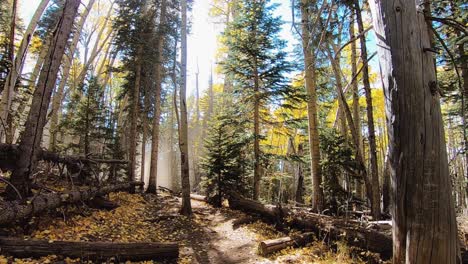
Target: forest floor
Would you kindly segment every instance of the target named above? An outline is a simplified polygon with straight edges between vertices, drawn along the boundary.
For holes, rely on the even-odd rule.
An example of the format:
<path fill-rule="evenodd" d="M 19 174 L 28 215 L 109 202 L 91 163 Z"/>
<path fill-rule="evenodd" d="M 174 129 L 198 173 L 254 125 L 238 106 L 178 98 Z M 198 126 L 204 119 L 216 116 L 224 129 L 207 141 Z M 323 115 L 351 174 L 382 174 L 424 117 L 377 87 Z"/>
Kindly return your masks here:
<path fill-rule="evenodd" d="M 350 248 L 340 243 L 332 250 L 326 245 L 320 241 L 315 242 L 308 246 L 300 249 L 294 249 L 288 248 L 266 258 L 257 255 L 257 247 L 259 242 L 268 239 L 282 237 L 288 235 L 278 231 L 272 226 L 259 221 L 234 228 L 232 224 L 234 220 L 246 216 L 241 212 L 225 208 L 215 208 L 203 202 L 192 200 L 192 205 L 194 214 L 191 219 L 177 214 L 180 207 L 180 199 L 161 192 L 158 196 L 145 194 L 130 194 L 123 192 L 109 194 L 109 199 L 119 204 L 118 208 L 108 211 L 89 208 L 85 205 L 70 206 L 56 210 L 48 214 L 36 217 L 24 225 L 0 230 L 0 235 L 5 235 L 21 237 L 25 239 L 45 239 L 49 241 L 92 241 L 125 242 L 179 242 L 182 247 L 181 254 L 177 261 L 169 261 L 157 262 L 147 261 L 138 263 L 178 263 L 182 264 L 191 263 L 207 264 L 252 263 L 364 263 L 357 255 L 351 252 Z M 59 256 L 50 256 L 39 259 L 20 259 L 0 255 L 0 263 L 87 263 L 86 259 L 64 259 Z M 119 260 L 110 260 L 111 264 Z"/>

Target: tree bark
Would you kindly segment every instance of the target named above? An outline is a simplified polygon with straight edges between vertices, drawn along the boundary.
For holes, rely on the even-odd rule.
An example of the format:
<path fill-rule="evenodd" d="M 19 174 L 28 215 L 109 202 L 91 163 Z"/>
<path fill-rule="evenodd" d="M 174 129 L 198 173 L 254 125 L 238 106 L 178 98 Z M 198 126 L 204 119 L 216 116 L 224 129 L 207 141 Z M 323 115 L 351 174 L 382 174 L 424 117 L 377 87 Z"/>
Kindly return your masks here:
<path fill-rule="evenodd" d="M 138 137 L 138 119 L 140 99 L 141 74 L 142 66 L 142 51 L 143 49 L 142 44 L 139 44 L 137 50 L 135 70 L 135 81 L 133 89 L 132 97 L 132 102 L 130 126 L 130 137 L 129 160 L 130 162 L 129 181 L 133 181 L 135 178 L 137 149 Z"/>
<path fill-rule="evenodd" d="M 377 159 L 377 149 L 376 142 L 372 100 L 369 74 L 368 59 L 365 34 L 362 34 L 364 30 L 361 11 L 359 4 L 359 0 L 355 0 L 354 3 L 358 27 L 360 36 L 361 56 L 363 64 L 363 79 L 366 101 L 367 120 L 370 160 L 370 174 L 371 189 L 365 189 L 370 194 L 368 195 L 371 205 L 371 213 L 375 220 L 379 220 L 381 212 L 380 203 L 380 194 Z"/>
<path fill-rule="evenodd" d="M 361 120 L 360 116 L 359 95 L 359 89 L 357 81 L 352 80 L 352 95 L 353 101 L 352 105 L 353 111 L 353 117 L 355 128 L 354 128 L 357 132 L 357 142 L 359 142 L 358 149 L 359 147 L 362 154 L 363 150 L 361 135 Z M 356 42 L 352 40 L 351 45 L 351 78 L 357 74 L 357 61 Z M 356 181 L 356 196 L 361 199 L 363 198 L 363 186 L 360 181 Z M 349 34 L 351 39 L 355 37 L 354 20 L 354 15 L 349 27 Z"/>
<path fill-rule="evenodd" d="M 188 138 L 187 108 L 186 99 L 187 73 L 187 0 L 182 0 L 182 7 L 181 11 L 182 15 L 181 38 L 181 72 L 182 76 L 180 94 L 180 109 L 181 107 L 180 115 L 179 138 L 179 144 L 181 155 L 181 174 L 182 196 L 182 201 L 181 214 L 189 216 L 192 214 L 190 195 L 190 178 L 189 173 Z"/>
<path fill-rule="evenodd" d="M 127 190 L 143 184 L 140 182 L 133 182 L 129 183 L 123 183 L 105 186 L 100 188 L 94 187 L 84 190 L 77 190 L 60 193 L 52 193 L 35 196 L 34 198 L 29 200 L 25 203 L 22 201 L 0 202 L 1 211 L 0 212 L 0 225 L 9 225 L 14 223 L 14 221 L 19 220 L 26 219 L 39 214 L 48 210 L 57 208 L 68 204 L 72 204 L 83 201 L 88 201 L 97 196 L 102 196 L 115 191 Z"/>
<path fill-rule="evenodd" d="M 19 143 L 20 155 L 17 161 L 17 167 L 12 173 L 11 178 L 11 182 L 20 192 L 23 197 L 27 197 L 30 193 L 30 178 L 34 169 L 36 168 L 37 160 L 37 153 L 40 148 L 43 130 L 53 88 L 54 88 L 61 60 L 63 56 L 67 40 L 69 38 L 80 1 L 78 0 L 66 0 L 63 13 L 53 37 L 47 57 L 40 75 L 38 84 L 35 91 L 32 103 L 20 144 Z M 15 191 L 9 186 L 7 189 L 9 199 L 13 199 L 16 195 Z"/>
<path fill-rule="evenodd" d="M 458 247 L 457 229 L 451 183 L 449 174 L 445 139 L 435 70 L 428 27 L 418 1 L 370 0 L 370 4 L 378 49 L 382 82 L 384 89 L 390 152 L 390 171 L 392 180 L 393 254 L 393 263 L 461 263 Z"/>
<path fill-rule="evenodd" d="M 154 115 L 152 127 L 153 127 L 151 151 L 151 158 L 150 173 L 149 184 L 147 192 L 152 193 L 157 193 L 157 171 L 158 165 L 159 143 L 160 122 L 161 110 L 161 95 L 163 79 L 164 63 L 164 51 L 166 32 L 166 0 L 162 0 L 161 5 L 160 23 L 158 31 L 157 42 L 157 55 L 158 57 L 155 68 L 155 94 Z"/>
<path fill-rule="evenodd" d="M 307 95 L 308 131 L 311 163 L 312 183 L 312 209 L 317 212 L 321 212 L 323 209 L 324 198 L 321 186 L 322 179 L 320 163 L 321 158 L 320 155 L 320 148 L 318 128 L 317 107 L 316 82 L 315 67 L 315 58 L 310 46 L 311 39 L 309 29 L 308 31 L 308 26 L 310 14 L 310 10 L 308 9 L 309 1 L 305 0 L 302 0 L 301 4 L 302 30 L 302 43 L 305 66 L 305 82 Z"/>
<path fill-rule="evenodd" d="M 261 167 L 260 164 L 260 143 L 259 145 L 260 137 L 260 116 L 259 109 L 260 105 L 259 92 L 259 79 L 257 65 L 257 60 L 258 59 L 254 58 L 254 94 L 255 92 L 254 99 L 254 121 L 253 119 L 254 125 L 254 188 L 253 199 L 258 201 L 260 194 L 261 175 L 260 172 Z"/>
<path fill-rule="evenodd" d="M 12 238 L 0 237 L 0 245 L 3 252 L 18 258 L 37 258 L 50 255 L 58 255 L 71 258 L 79 258 L 84 261 L 105 261 L 113 257 L 117 262 L 136 261 L 159 259 L 173 259 L 178 257 L 179 253 L 179 247 L 177 243 L 166 243 L 148 242 L 144 243 L 140 242 L 136 243 L 100 242 L 82 242 L 60 241 L 32 240 L 25 240 L 17 238 Z"/>
<path fill-rule="evenodd" d="M 10 70 L 7 76 L 5 84 L 3 90 L 3 95 L 1 101 L 1 117 L 4 121 L 8 119 L 9 113 L 16 91 L 15 87 L 19 76 L 21 75 L 24 63 L 26 57 L 27 49 L 35 29 L 41 16 L 48 4 L 50 0 L 42 0 L 36 10 L 25 32 L 16 56 L 14 56 Z M 13 35 L 14 37 L 15 20 L 13 18 L 12 25 Z M 14 7 L 16 10 L 16 0 L 14 2 Z M 12 143 L 12 140 L 7 140 L 7 143 Z M 16 17 L 16 11 L 14 11 L 14 17 Z M 14 137 L 14 135 L 10 135 L 10 139 Z M 10 131 L 13 129 L 9 126 Z"/>
<path fill-rule="evenodd" d="M 0 104 L 0 121 L 2 122 L 2 126 L 0 128 L 0 143 L 3 138 L 3 134 L 8 132 L 4 129 L 4 125 L 6 124 L 10 106 L 13 99 L 14 93 L 14 88 L 17 82 L 13 82 L 13 74 L 15 63 L 14 49 L 15 35 L 16 22 L 17 8 L 17 0 L 12 0 L 12 9 L 10 25 L 9 40 L 7 47 L 7 51 L 8 61 L 11 65 L 10 66 L 5 85 L 2 89 L 2 96 Z M 13 87 L 12 90 L 8 88 Z"/>
<path fill-rule="evenodd" d="M 269 205 L 264 205 L 257 201 L 246 199 L 236 193 L 231 193 L 229 200 L 229 205 L 231 209 L 241 210 L 251 214 L 259 215 L 266 221 L 281 225 L 285 225 L 293 228 L 297 228 L 303 231 L 313 232 L 321 239 L 326 239 L 330 241 L 345 241 L 350 245 L 381 254 L 382 259 L 387 259 L 391 257 L 392 251 L 392 240 L 390 236 L 377 231 L 365 228 L 360 226 L 360 222 L 343 219 L 337 219 L 330 216 L 315 214 L 302 210 L 290 210 L 279 206 Z"/>

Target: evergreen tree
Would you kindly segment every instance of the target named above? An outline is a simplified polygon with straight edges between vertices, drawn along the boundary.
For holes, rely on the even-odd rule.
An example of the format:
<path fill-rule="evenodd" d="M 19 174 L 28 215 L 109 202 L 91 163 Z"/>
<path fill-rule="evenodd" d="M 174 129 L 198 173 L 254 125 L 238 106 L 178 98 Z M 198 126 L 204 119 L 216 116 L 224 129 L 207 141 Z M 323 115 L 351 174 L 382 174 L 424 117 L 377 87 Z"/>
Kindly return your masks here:
<path fill-rule="evenodd" d="M 248 178 L 249 167 L 245 155 L 247 141 L 249 140 L 244 131 L 243 117 L 237 112 L 230 110 L 223 110 L 212 119 L 204 145 L 206 153 L 206 155 L 202 161 L 202 168 L 204 175 L 202 179 L 202 185 L 204 188 L 207 196 L 208 202 L 216 206 L 221 207 L 223 198 L 227 198 L 230 192 L 235 192 L 246 195 L 249 189 Z"/>
<path fill-rule="evenodd" d="M 285 42 L 278 37 L 282 23 L 280 19 L 272 14 L 276 6 L 268 3 L 271 1 L 257 0 L 252 1 L 244 0 L 239 3 L 239 12 L 234 21 L 228 24 L 224 34 L 224 43 L 228 49 L 227 59 L 222 63 L 225 73 L 233 77 L 233 84 L 235 91 L 240 94 L 246 104 L 250 105 L 253 109 L 254 153 L 254 199 L 259 199 L 261 177 L 260 173 L 261 159 L 260 143 L 261 137 L 260 130 L 260 113 L 271 102 L 279 102 L 284 96 L 288 95 L 290 91 L 284 74 L 291 70 L 291 66 L 286 60 L 286 54 L 283 50 Z"/>

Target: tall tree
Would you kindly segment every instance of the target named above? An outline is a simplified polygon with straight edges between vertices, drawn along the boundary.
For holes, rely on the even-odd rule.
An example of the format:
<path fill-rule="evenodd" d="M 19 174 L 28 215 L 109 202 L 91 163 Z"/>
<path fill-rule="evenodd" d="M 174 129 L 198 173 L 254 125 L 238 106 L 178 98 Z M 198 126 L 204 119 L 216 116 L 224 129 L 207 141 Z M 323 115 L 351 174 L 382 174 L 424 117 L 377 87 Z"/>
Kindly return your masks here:
<path fill-rule="evenodd" d="M 229 23 L 224 33 L 225 37 L 225 44 L 228 48 L 228 55 L 223 64 L 224 71 L 233 76 L 233 86 L 241 94 L 244 101 L 253 108 L 253 137 L 254 159 L 254 183 L 253 198 L 258 199 L 260 195 L 261 173 L 261 159 L 262 155 L 260 147 L 261 133 L 261 108 L 265 107 L 267 103 L 289 95 L 291 91 L 287 85 L 284 74 L 290 71 L 291 67 L 285 58 L 286 54 L 283 50 L 285 42 L 279 39 L 279 32 L 282 24 L 279 18 L 273 16 L 272 12 L 275 6 L 264 0 L 246 1 L 241 1 L 239 13 L 231 23 Z"/>
<path fill-rule="evenodd" d="M 323 205 L 324 201 L 323 192 L 321 185 L 322 180 L 320 162 L 320 148 L 318 128 L 317 108 L 316 75 L 315 71 L 316 67 L 315 62 L 315 57 L 312 48 L 312 44 L 309 29 L 310 7 L 311 5 L 309 0 L 302 0 L 301 4 L 302 32 L 302 44 L 304 59 L 305 85 L 308 98 L 307 99 L 308 127 L 309 144 L 311 163 L 310 163 L 312 175 L 312 209 L 319 212 L 323 210 Z"/>
<path fill-rule="evenodd" d="M 365 189 L 369 193 L 368 197 L 370 198 L 372 216 L 377 220 L 380 218 L 381 211 L 380 208 L 380 199 L 379 178 L 378 174 L 377 151 L 374 120 L 373 108 L 369 72 L 367 49 L 361 10 L 359 3 L 359 0 L 354 0 L 354 4 L 356 15 L 356 19 L 360 36 L 361 57 L 363 64 L 362 75 L 363 73 L 363 80 L 366 102 L 367 123 L 369 138 L 370 170 L 369 174 L 371 185 L 371 189 Z"/>
<path fill-rule="evenodd" d="M 457 229 L 451 183 L 449 174 L 446 147 L 433 56 L 428 26 L 418 1 L 370 0 L 370 4 L 380 60 L 381 77 L 386 96 L 385 103 L 389 136 L 389 147 L 390 171 L 392 183 L 393 250 L 393 263 L 460 263 Z"/>
<path fill-rule="evenodd" d="M 16 168 L 12 173 L 11 178 L 11 182 L 19 191 L 24 198 L 30 194 L 30 177 L 37 164 L 37 154 L 39 150 L 43 132 L 46 121 L 46 116 L 50 101 L 53 89 L 55 85 L 57 76 L 66 45 L 70 35 L 75 17 L 81 0 L 66 0 L 63 8 L 63 12 L 53 36 L 49 50 L 40 75 L 38 84 L 35 90 L 30 110 L 19 146 L 20 154 L 17 161 Z M 16 195 L 15 191 L 10 187 L 7 190 L 9 199 L 13 199 Z"/>
<path fill-rule="evenodd" d="M 76 26 L 76 30 L 73 34 L 73 38 L 68 48 L 69 53 L 64 55 L 62 59 L 62 78 L 61 78 L 57 89 L 53 96 L 52 103 L 51 113 L 50 128 L 49 149 L 52 151 L 56 151 L 57 143 L 57 139 L 59 119 L 59 114 L 60 108 L 67 83 L 69 76 L 70 76 L 72 64 L 75 57 L 75 53 L 82 33 L 83 28 L 87 19 L 91 9 L 94 4 L 95 0 L 90 0 L 87 5 L 85 9 L 84 9 Z"/>
<path fill-rule="evenodd" d="M 16 27 L 17 5 L 17 0 L 12 0 L 12 7 L 11 16 L 8 48 L 7 52 L 8 58 L 8 62 L 10 65 L 8 72 L 7 79 L 5 83 L 5 86 L 7 89 L 3 89 L 3 92 L 1 100 L 0 109 L 0 117 L 3 124 L 6 122 L 7 117 L 9 110 L 9 106 L 11 105 L 13 94 L 13 89 L 9 89 L 11 87 L 15 87 L 16 82 L 13 83 L 13 78 L 12 71 L 14 70 L 15 60 L 14 52 L 15 32 Z M 7 131 L 4 131 L 4 125 L 0 128 L 0 140 L 2 139 L 3 135 L 1 135 Z"/>
<path fill-rule="evenodd" d="M 154 114 L 152 128 L 152 132 L 151 159 L 150 172 L 149 185 L 147 191 L 151 193 L 156 193 L 157 187 L 157 173 L 158 163 L 160 122 L 161 112 L 161 95 L 163 79 L 164 65 L 164 50 L 166 34 L 167 33 L 166 26 L 166 15 L 167 5 L 166 0 L 161 1 L 160 21 L 157 35 L 157 59 L 155 67 L 155 95 Z"/>
<path fill-rule="evenodd" d="M 179 145 L 181 157 L 181 174 L 182 196 L 182 201 L 181 214 L 188 216 L 192 214 L 190 195 L 190 177 L 189 173 L 188 138 L 187 106 L 186 99 L 187 73 L 187 0 L 182 0 L 181 5 L 181 15 L 182 19 L 181 32 L 181 76 L 182 74 L 180 93 L 180 111 L 179 134 Z"/>
<path fill-rule="evenodd" d="M 16 92 L 15 89 L 17 82 L 19 76 L 21 75 L 25 60 L 27 52 L 28 47 L 35 29 L 42 14 L 46 8 L 50 0 L 42 0 L 36 10 L 24 34 L 18 50 L 16 56 L 11 57 L 11 54 L 10 59 L 14 57 L 14 61 L 12 61 L 11 67 L 6 80 L 0 105 L 1 109 L 0 117 L 4 120 L 8 120 L 8 114 L 10 111 L 11 105 Z M 12 21 L 12 25 L 13 37 L 16 19 Z M 14 9 L 16 9 L 16 0 L 14 2 Z M 14 17 L 16 16 L 16 12 L 14 12 Z M 10 135 L 10 138 L 13 138 L 13 135 Z M 10 129 L 11 132 L 11 126 Z"/>

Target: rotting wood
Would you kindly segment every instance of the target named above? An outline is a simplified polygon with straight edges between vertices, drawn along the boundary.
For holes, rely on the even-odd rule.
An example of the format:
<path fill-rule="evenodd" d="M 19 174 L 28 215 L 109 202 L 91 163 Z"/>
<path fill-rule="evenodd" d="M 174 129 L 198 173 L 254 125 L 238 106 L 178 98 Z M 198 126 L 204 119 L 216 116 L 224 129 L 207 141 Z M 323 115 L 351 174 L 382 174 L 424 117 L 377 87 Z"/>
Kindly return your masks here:
<path fill-rule="evenodd" d="M 271 205 L 264 205 L 259 202 L 244 198 L 237 194 L 233 193 L 230 195 L 229 204 L 230 208 L 239 210 L 261 216 L 266 221 L 275 223 L 280 226 L 284 225 L 304 231 L 315 233 L 318 238 L 324 239 L 329 242 L 338 241 L 346 241 L 349 245 L 380 254 L 383 259 L 389 259 L 392 254 L 392 240 L 391 235 L 362 227 L 358 221 L 339 219 L 329 216 L 311 213 L 305 210 L 300 209 L 292 210 L 284 207 Z"/>
<path fill-rule="evenodd" d="M 33 198 L 25 202 L 20 201 L 0 202 L 0 225 L 6 225 L 13 224 L 16 220 L 25 219 L 33 216 L 48 210 L 57 208 L 64 205 L 76 203 L 82 201 L 88 201 L 97 196 L 102 196 L 111 192 L 133 189 L 136 186 L 142 186 L 143 182 L 132 182 L 130 183 L 123 183 L 101 187 L 102 188 L 93 187 L 83 190 L 75 190 L 62 193 L 50 193 L 36 196 Z"/>
<path fill-rule="evenodd" d="M 103 261 L 114 258 L 115 262 L 161 259 L 173 259 L 178 257 L 179 253 L 179 247 L 177 243 L 159 243 L 153 242 L 139 243 L 90 242 L 53 241 L 39 240 L 26 240 L 15 238 L 0 237 L 0 243 L 1 253 L 11 255 L 15 257 L 39 257 L 51 255 L 55 255 L 73 258 L 79 258 L 84 261 L 88 260 Z"/>

